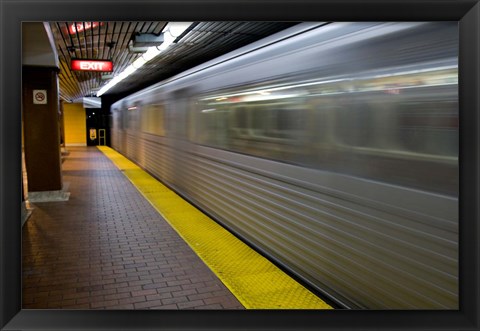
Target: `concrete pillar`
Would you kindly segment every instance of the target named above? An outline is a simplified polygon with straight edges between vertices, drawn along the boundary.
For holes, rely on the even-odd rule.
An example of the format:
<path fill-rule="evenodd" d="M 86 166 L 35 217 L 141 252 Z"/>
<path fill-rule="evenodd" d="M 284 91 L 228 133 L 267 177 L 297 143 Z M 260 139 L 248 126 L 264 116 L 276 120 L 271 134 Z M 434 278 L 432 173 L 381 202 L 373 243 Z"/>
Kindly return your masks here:
<path fill-rule="evenodd" d="M 23 113 L 24 131 L 25 159 L 28 178 L 28 192 L 58 191 L 62 189 L 61 164 L 60 143 L 59 118 L 58 76 L 58 68 L 54 67 L 24 66 L 22 74 L 23 90 Z"/>
<path fill-rule="evenodd" d="M 65 186 L 62 182 L 59 116 L 59 85 L 58 80 L 59 62 L 52 33 L 48 22 L 23 22 L 22 27 L 22 108 L 26 177 L 28 191 L 26 195 L 29 202 L 60 201 L 68 200 L 70 194 L 65 191 Z"/>

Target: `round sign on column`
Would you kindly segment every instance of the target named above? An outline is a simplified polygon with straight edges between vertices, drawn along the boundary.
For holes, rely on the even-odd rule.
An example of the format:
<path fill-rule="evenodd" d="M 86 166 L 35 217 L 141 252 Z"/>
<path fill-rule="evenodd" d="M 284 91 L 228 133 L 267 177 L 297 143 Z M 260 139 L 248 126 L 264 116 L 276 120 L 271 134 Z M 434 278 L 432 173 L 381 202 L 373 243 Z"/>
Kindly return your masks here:
<path fill-rule="evenodd" d="M 33 103 L 36 104 L 47 104 L 47 90 L 33 90 Z"/>

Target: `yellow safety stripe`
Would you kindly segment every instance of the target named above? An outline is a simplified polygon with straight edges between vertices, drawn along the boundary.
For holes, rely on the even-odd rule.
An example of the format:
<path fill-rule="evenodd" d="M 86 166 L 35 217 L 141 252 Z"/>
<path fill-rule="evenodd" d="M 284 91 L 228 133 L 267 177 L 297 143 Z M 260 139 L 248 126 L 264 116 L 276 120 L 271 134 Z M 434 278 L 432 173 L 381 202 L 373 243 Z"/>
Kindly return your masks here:
<path fill-rule="evenodd" d="M 333 309 L 331 307 L 272 263 L 237 238 L 225 229 L 139 167 L 111 148 L 104 146 L 97 146 L 125 175 L 141 193 L 154 207 L 226 286 L 239 301 L 248 309 Z"/>

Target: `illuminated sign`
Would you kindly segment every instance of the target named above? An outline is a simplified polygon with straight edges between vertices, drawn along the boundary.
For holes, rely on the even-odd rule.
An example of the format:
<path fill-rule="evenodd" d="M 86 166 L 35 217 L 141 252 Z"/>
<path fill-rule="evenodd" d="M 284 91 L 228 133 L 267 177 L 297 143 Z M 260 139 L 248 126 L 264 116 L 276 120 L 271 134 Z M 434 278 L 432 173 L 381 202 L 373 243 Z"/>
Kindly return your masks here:
<path fill-rule="evenodd" d="M 71 68 L 72 70 L 81 71 L 89 71 L 108 72 L 112 72 L 113 70 L 113 65 L 112 61 L 98 60 L 80 60 L 76 59 L 71 61 Z"/>
<path fill-rule="evenodd" d="M 68 26 L 68 29 L 70 34 L 74 34 L 78 32 L 83 32 L 81 31 L 92 29 L 99 26 L 103 25 L 103 22 L 81 22 L 77 23 L 72 23 L 72 24 Z"/>

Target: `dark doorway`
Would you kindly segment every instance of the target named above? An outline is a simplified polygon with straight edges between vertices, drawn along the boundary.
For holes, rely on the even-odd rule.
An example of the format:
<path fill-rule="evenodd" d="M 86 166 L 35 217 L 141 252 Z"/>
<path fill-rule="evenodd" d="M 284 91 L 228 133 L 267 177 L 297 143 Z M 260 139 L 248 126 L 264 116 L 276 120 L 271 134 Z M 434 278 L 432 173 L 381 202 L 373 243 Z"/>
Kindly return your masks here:
<path fill-rule="evenodd" d="M 103 110 L 99 108 L 86 108 L 87 146 L 105 145 L 108 146 L 109 144 L 109 137 L 110 133 L 109 126 L 109 115 Z"/>

